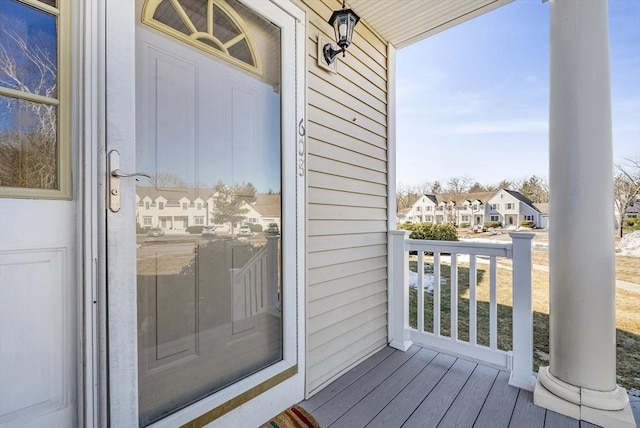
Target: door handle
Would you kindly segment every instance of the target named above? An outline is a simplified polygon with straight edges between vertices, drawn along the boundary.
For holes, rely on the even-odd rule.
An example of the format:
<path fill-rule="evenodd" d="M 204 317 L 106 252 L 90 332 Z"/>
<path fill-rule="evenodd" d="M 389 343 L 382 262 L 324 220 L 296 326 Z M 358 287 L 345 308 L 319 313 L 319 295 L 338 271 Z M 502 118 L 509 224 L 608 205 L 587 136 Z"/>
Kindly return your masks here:
<path fill-rule="evenodd" d="M 121 178 L 126 178 L 140 176 L 152 179 L 152 177 L 148 174 L 140 172 L 128 173 L 123 172 L 121 169 L 116 169 L 111 171 L 111 175 L 112 177 Z"/>
<path fill-rule="evenodd" d="M 152 178 L 149 174 L 140 172 L 128 173 L 123 172 L 119 167 L 120 153 L 116 150 L 110 150 L 108 158 L 108 170 L 110 171 L 108 179 L 109 186 L 108 184 L 109 193 L 108 197 L 109 201 L 109 209 L 113 212 L 117 212 L 121 209 L 120 192 L 120 178 L 141 177 Z"/>

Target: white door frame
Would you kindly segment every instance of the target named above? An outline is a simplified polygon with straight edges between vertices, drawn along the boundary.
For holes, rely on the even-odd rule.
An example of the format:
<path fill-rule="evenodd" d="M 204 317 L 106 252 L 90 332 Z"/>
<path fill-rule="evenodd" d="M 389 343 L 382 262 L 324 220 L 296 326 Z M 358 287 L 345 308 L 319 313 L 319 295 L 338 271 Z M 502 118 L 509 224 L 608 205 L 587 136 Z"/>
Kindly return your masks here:
<path fill-rule="evenodd" d="M 85 111 L 85 139 L 94 142 L 84 155 L 87 191 L 85 206 L 84 260 L 86 285 L 96 284 L 85 296 L 85 354 L 90 362 L 85 370 L 84 395 L 86 406 L 84 420 L 87 426 L 138 426 L 136 283 L 135 271 L 123 271 L 106 262 L 110 257 L 123 256 L 135 260 L 135 240 L 123 238 L 134 236 L 135 185 L 133 180 L 121 180 L 122 208 L 116 215 L 106 208 L 106 151 L 135 147 L 135 53 L 135 2 L 100 0 L 87 7 L 85 14 L 86 59 L 84 72 L 88 82 Z M 291 21 L 292 33 L 282 38 L 283 76 L 282 118 L 283 134 L 283 194 L 296 195 L 283 200 L 283 224 L 297 225 L 289 234 L 291 251 L 283 256 L 283 262 L 296 267 L 283 280 L 297 285 L 294 292 L 285 293 L 284 307 L 298 308 L 284 315 L 284 360 L 272 366 L 157 422 L 154 426 L 174 426 L 187 423 L 246 391 L 285 371 L 296 373 L 271 388 L 268 394 L 262 394 L 215 421 L 230 425 L 258 425 L 288 406 L 304 398 L 305 312 L 305 164 L 305 61 L 306 19 L 304 13 L 289 0 L 273 0 L 269 2 L 246 2 L 247 6 L 262 14 L 267 14 Z M 134 157 L 122 156 L 120 169 L 129 172 L 135 169 Z M 116 108 L 105 100 L 119 99 L 118 106 L 131 105 L 131 109 Z M 107 277 L 115 286 L 107 287 Z M 295 51 L 295 56 L 285 54 Z"/>

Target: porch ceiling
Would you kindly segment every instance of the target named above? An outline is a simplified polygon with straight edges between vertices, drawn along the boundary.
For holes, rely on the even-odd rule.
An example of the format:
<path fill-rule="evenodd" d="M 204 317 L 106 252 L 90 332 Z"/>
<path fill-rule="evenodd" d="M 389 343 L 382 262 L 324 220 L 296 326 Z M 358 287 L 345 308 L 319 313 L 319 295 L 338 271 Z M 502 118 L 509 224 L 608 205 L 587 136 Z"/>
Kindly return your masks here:
<path fill-rule="evenodd" d="M 485 13 L 509 3 L 514 0 L 386 0 L 382 1 L 360 0 L 347 0 L 347 6 L 351 8 L 382 37 L 399 49 Z"/>

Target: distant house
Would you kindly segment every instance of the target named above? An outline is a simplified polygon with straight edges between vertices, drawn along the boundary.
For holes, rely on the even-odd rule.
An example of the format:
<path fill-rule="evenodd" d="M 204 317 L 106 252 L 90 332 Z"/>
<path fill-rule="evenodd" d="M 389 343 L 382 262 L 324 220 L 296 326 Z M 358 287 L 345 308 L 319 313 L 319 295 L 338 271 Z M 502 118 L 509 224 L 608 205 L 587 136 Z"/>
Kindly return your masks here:
<path fill-rule="evenodd" d="M 539 222 L 537 225 L 537 227 L 545 229 L 549 227 L 549 203 L 534 203 L 534 207 L 539 211 Z"/>
<path fill-rule="evenodd" d="M 396 213 L 396 224 L 401 224 L 407 222 L 407 221 L 412 222 L 413 218 L 412 215 L 410 220 L 408 216 L 412 211 L 412 207 L 407 207 L 409 208 L 404 208 L 400 210 Z"/>
<path fill-rule="evenodd" d="M 624 215 L 628 218 L 640 218 L 640 195 L 638 195 L 629 205 L 626 210 L 626 215 Z"/>
<path fill-rule="evenodd" d="M 496 192 L 482 192 L 463 194 L 427 194 L 422 196 L 409 208 L 403 210 L 397 214 L 399 223 L 406 222 L 416 223 L 431 222 L 436 224 L 451 223 L 459 226 L 465 224 L 473 226 L 483 224 L 487 221 L 497 221 L 502 223 L 504 227 L 515 228 L 523 221 L 528 220 L 533 221 L 537 228 L 545 228 L 548 224 L 548 203 L 546 212 L 544 216 L 533 202 L 523 195 L 516 191 L 502 189 Z"/>
<path fill-rule="evenodd" d="M 205 226 L 211 223 L 211 212 L 213 205 L 213 190 L 205 192 L 201 189 L 171 188 L 157 189 L 153 187 L 137 187 L 136 192 L 137 209 L 136 214 L 136 221 L 139 227 L 146 229 L 153 227 L 157 227 L 165 230 L 186 231 L 189 226 Z"/>
<path fill-rule="evenodd" d="M 190 226 L 206 226 L 214 224 L 213 218 L 215 210 L 214 190 L 175 188 L 169 188 L 157 189 L 153 187 L 137 187 L 136 198 L 137 205 L 136 220 L 139 228 L 146 229 L 156 227 L 167 231 L 186 232 Z M 247 211 L 243 213 L 245 223 L 260 224 L 264 229 L 271 223 L 276 223 L 280 228 L 281 224 L 280 205 L 280 195 L 256 194 L 256 202 L 244 204 L 242 208 Z M 228 232 L 231 226 L 228 222 L 224 227 Z"/>
<path fill-rule="evenodd" d="M 502 223 L 503 227 L 510 228 L 516 228 L 523 221 L 533 221 L 536 227 L 540 227 L 540 213 L 529 198 L 516 191 L 501 189 L 494 194 L 488 201 L 487 213 L 489 221 L 498 221 Z"/>
<path fill-rule="evenodd" d="M 425 194 L 420 197 L 407 211 L 405 215 L 405 221 L 414 223 L 429 222 L 436 222 L 434 220 L 438 206 L 438 202 L 436 196 L 432 194 Z"/>
<path fill-rule="evenodd" d="M 247 223 L 256 224 L 260 224 L 264 229 L 271 223 L 276 223 L 280 229 L 281 223 L 281 196 L 278 194 L 257 194 L 255 203 L 247 204 L 246 207 L 249 211 L 245 214 Z"/>

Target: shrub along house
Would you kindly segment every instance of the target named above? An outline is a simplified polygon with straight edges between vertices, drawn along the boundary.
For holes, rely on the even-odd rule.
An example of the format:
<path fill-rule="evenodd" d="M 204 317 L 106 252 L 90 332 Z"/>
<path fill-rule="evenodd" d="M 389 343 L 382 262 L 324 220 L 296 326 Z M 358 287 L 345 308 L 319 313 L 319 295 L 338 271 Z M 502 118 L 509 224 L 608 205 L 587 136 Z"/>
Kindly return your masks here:
<path fill-rule="evenodd" d="M 256 426 L 288 406 L 312 395 L 389 343 L 404 349 L 409 342 L 403 276 L 406 266 L 397 265 L 409 248 L 396 242 L 395 229 L 395 51 L 509 2 L 505 0 L 418 2 L 352 0 L 348 5 L 361 17 L 335 26 L 340 31 L 356 29 L 346 54 L 327 60 L 337 48 L 334 32 L 327 20 L 343 5 L 335 0 L 95 0 L 3 0 L 0 5 L 0 196 L 0 426 L 199 426 L 211 422 L 225 426 Z M 551 1 L 551 203 L 554 219 L 551 234 L 551 369 L 541 369 L 536 386 L 536 403 L 598 424 L 630 419 L 624 390 L 616 388 L 612 211 L 611 196 L 611 144 L 606 3 L 556 0 Z M 281 193 L 279 233 L 250 244 L 233 239 L 187 240 L 165 235 L 150 242 L 136 240 L 136 185 L 162 189 L 160 177 L 174 175 L 205 202 L 203 190 L 220 181 L 232 186 L 250 182 L 259 193 Z M 516 357 L 500 354 L 502 364 L 512 360 L 513 384 L 533 389 L 530 357 Z M 526 348 L 531 336 L 531 309 L 518 311 L 518 347 Z M 572 213 L 588 209 L 601 223 L 574 217 Z M 231 218 L 239 202 L 231 194 L 226 208 Z M 527 278 L 526 267 L 517 278 Z"/>

